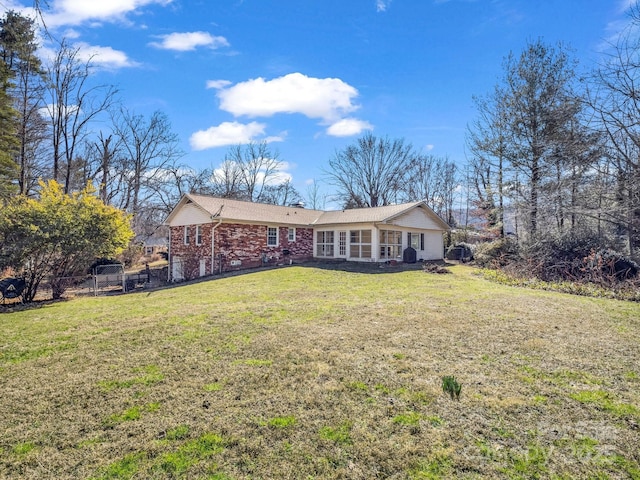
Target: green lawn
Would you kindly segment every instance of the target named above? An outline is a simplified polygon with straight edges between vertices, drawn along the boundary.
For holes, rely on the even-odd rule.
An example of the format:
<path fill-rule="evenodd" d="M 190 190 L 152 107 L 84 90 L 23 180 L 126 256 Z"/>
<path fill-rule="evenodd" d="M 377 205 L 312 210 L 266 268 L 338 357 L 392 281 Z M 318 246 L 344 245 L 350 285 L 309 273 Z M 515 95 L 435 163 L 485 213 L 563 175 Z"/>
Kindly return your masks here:
<path fill-rule="evenodd" d="M 451 276 L 379 268 L 365 273 L 296 266 L 250 273 L 162 290 L 111 297 L 81 298 L 0 315 L 0 478 L 56 478 L 137 479 L 156 478 L 250 479 L 613 478 L 640 479 L 640 304 L 505 287 L 480 278 L 470 267 L 453 266 Z M 458 402 L 442 391 L 442 377 L 452 375 L 463 386 Z"/>

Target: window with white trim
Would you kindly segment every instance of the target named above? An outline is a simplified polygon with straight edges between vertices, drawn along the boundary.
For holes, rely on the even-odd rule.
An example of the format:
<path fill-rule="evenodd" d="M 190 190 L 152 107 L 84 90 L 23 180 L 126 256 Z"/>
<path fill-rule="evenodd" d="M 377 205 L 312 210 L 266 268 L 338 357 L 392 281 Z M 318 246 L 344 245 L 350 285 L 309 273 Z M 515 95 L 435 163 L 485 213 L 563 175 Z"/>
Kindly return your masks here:
<path fill-rule="evenodd" d="M 190 243 L 190 231 L 189 226 L 184 226 L 184 234 L 183 232 L 184 240 L 184 245 L 189 245 Z"/>
<path fill-rule="evenodd" d="M 372 237 L 371 230 L 350 230 L 350 258 L 360 258 L 367 259 L 372 257 L 372 250 L 371 241 Z"/>
<path fill-rule="evenodd" d="M 402 231 L 380 230 L 380 259 L 390 260 L 402 257 Z"/>
<path fill-rule="evenodd" d="M 319 231 L 316 233 L 317 255 L 319 257 L 334 257 L 334 231 Z"/>
<path fill-rule="evenodd" d="M 424 233 L 409 233 L 409 245 L 417 251 L 419 250 L 424 251 Z"/>
<path fill-rule="evenodd" d="M 202 227 L 201 225 L 197 225 L 196 228 L 196 245 L 202 245 Z"/>
<path fill-rule="evenodd" d="M 278 228 L 276 227 L 267 227 L 267 245 L 270 246 L 277 246 L 278 244 Z"/>
<path fill-rule="evenodd" d="M 296 228 L 294 227 L 289 227 L 288 230 L 288 241 L 291 242 L 295 242 L 296 240 Z"/>

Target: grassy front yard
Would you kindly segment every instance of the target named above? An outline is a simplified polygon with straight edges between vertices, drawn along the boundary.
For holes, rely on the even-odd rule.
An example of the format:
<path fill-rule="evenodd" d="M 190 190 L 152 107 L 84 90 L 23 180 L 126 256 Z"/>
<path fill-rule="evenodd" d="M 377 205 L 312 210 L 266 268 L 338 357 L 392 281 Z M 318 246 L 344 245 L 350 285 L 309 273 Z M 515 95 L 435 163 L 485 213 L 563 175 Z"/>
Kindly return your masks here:
<path fill-rule="evenodd" d="M 257 272 L 164 290 L 113 297 L 84 298 L 0 316 L 0 478 L 140 478 L 276 479 L 585 478 L 640 478 L 640 304 L 590 298 L 501 286 L 476 277 L 470 268 L 456 265 L 451 276 L 414 271 L 366 273 L 296 267 Z M 441 377 L 452 374 L 463 385 L 459 402 L 442 393 Z"/>

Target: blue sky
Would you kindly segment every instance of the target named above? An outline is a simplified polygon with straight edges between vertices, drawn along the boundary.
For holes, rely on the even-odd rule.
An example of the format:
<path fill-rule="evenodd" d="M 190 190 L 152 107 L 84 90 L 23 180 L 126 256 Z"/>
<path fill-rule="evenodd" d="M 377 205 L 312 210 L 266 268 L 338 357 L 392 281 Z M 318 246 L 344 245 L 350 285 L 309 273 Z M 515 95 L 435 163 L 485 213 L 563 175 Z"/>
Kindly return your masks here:
<path fill-rule="evenodd" d="M 285 171 L 303 196 L 311 179 L 321 182 L 329 158 L 369 129 L 377 136 L 402 137 L 423 152 L 447 157 L 461 165 L 465 165 L 464 131 L 475 115 L 472 96 L 488 93 L 501 77 L 503 59 L 511 51 L 519 53 L 528 41 L 540 38 L 549 43 L 562 42 L 572 47 L 582 69 L 590 69 L 601 56 L 605 44 L 625 26 L 630 0 L 277 0 L 239 0 L 217 1 L 189 0 L 50 0 L 45 22 L 56 37 L 67 37 L 98 64 L 95 81 L 117 85 L 122 101 L 130 111 L 147 115 L 159 109 L 168 115 L 185 151 L 183 162 L 194 168 L 217 167 L 231 144 L 267 140 L 279 153 Z M 19 9 L 31 3 L 0 0 L 0 7 Z"/>

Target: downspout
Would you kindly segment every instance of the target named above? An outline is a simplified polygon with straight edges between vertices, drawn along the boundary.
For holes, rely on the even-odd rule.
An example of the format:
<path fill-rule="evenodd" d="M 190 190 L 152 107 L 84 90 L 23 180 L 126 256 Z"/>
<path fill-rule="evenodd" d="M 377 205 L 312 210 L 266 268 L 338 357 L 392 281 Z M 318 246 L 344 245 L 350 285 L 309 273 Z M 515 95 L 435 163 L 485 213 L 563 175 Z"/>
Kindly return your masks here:
<path fill-rule="evenodd" d="M 215 258 L 214 241 L 214 237 L 215 229 L 222 223 L 222 219 L 220 216 L 218 219 L 218 223 L 212 226 L 211 235 L 211 275 L 215 274 L 214 273 Z M 216 217 L 212 216 L 212 220 Z M 220 272 L 222 266 L 220 264 Z"/>
<path fill-rule="evenodd" d="M 168 260 L 169 258 L 168 267 L 167 282 L 171 282 L 171 272 L 173 259 L 171 253 L 171 227 L 169 224 L 169 231 L 168 252 Z"/>

